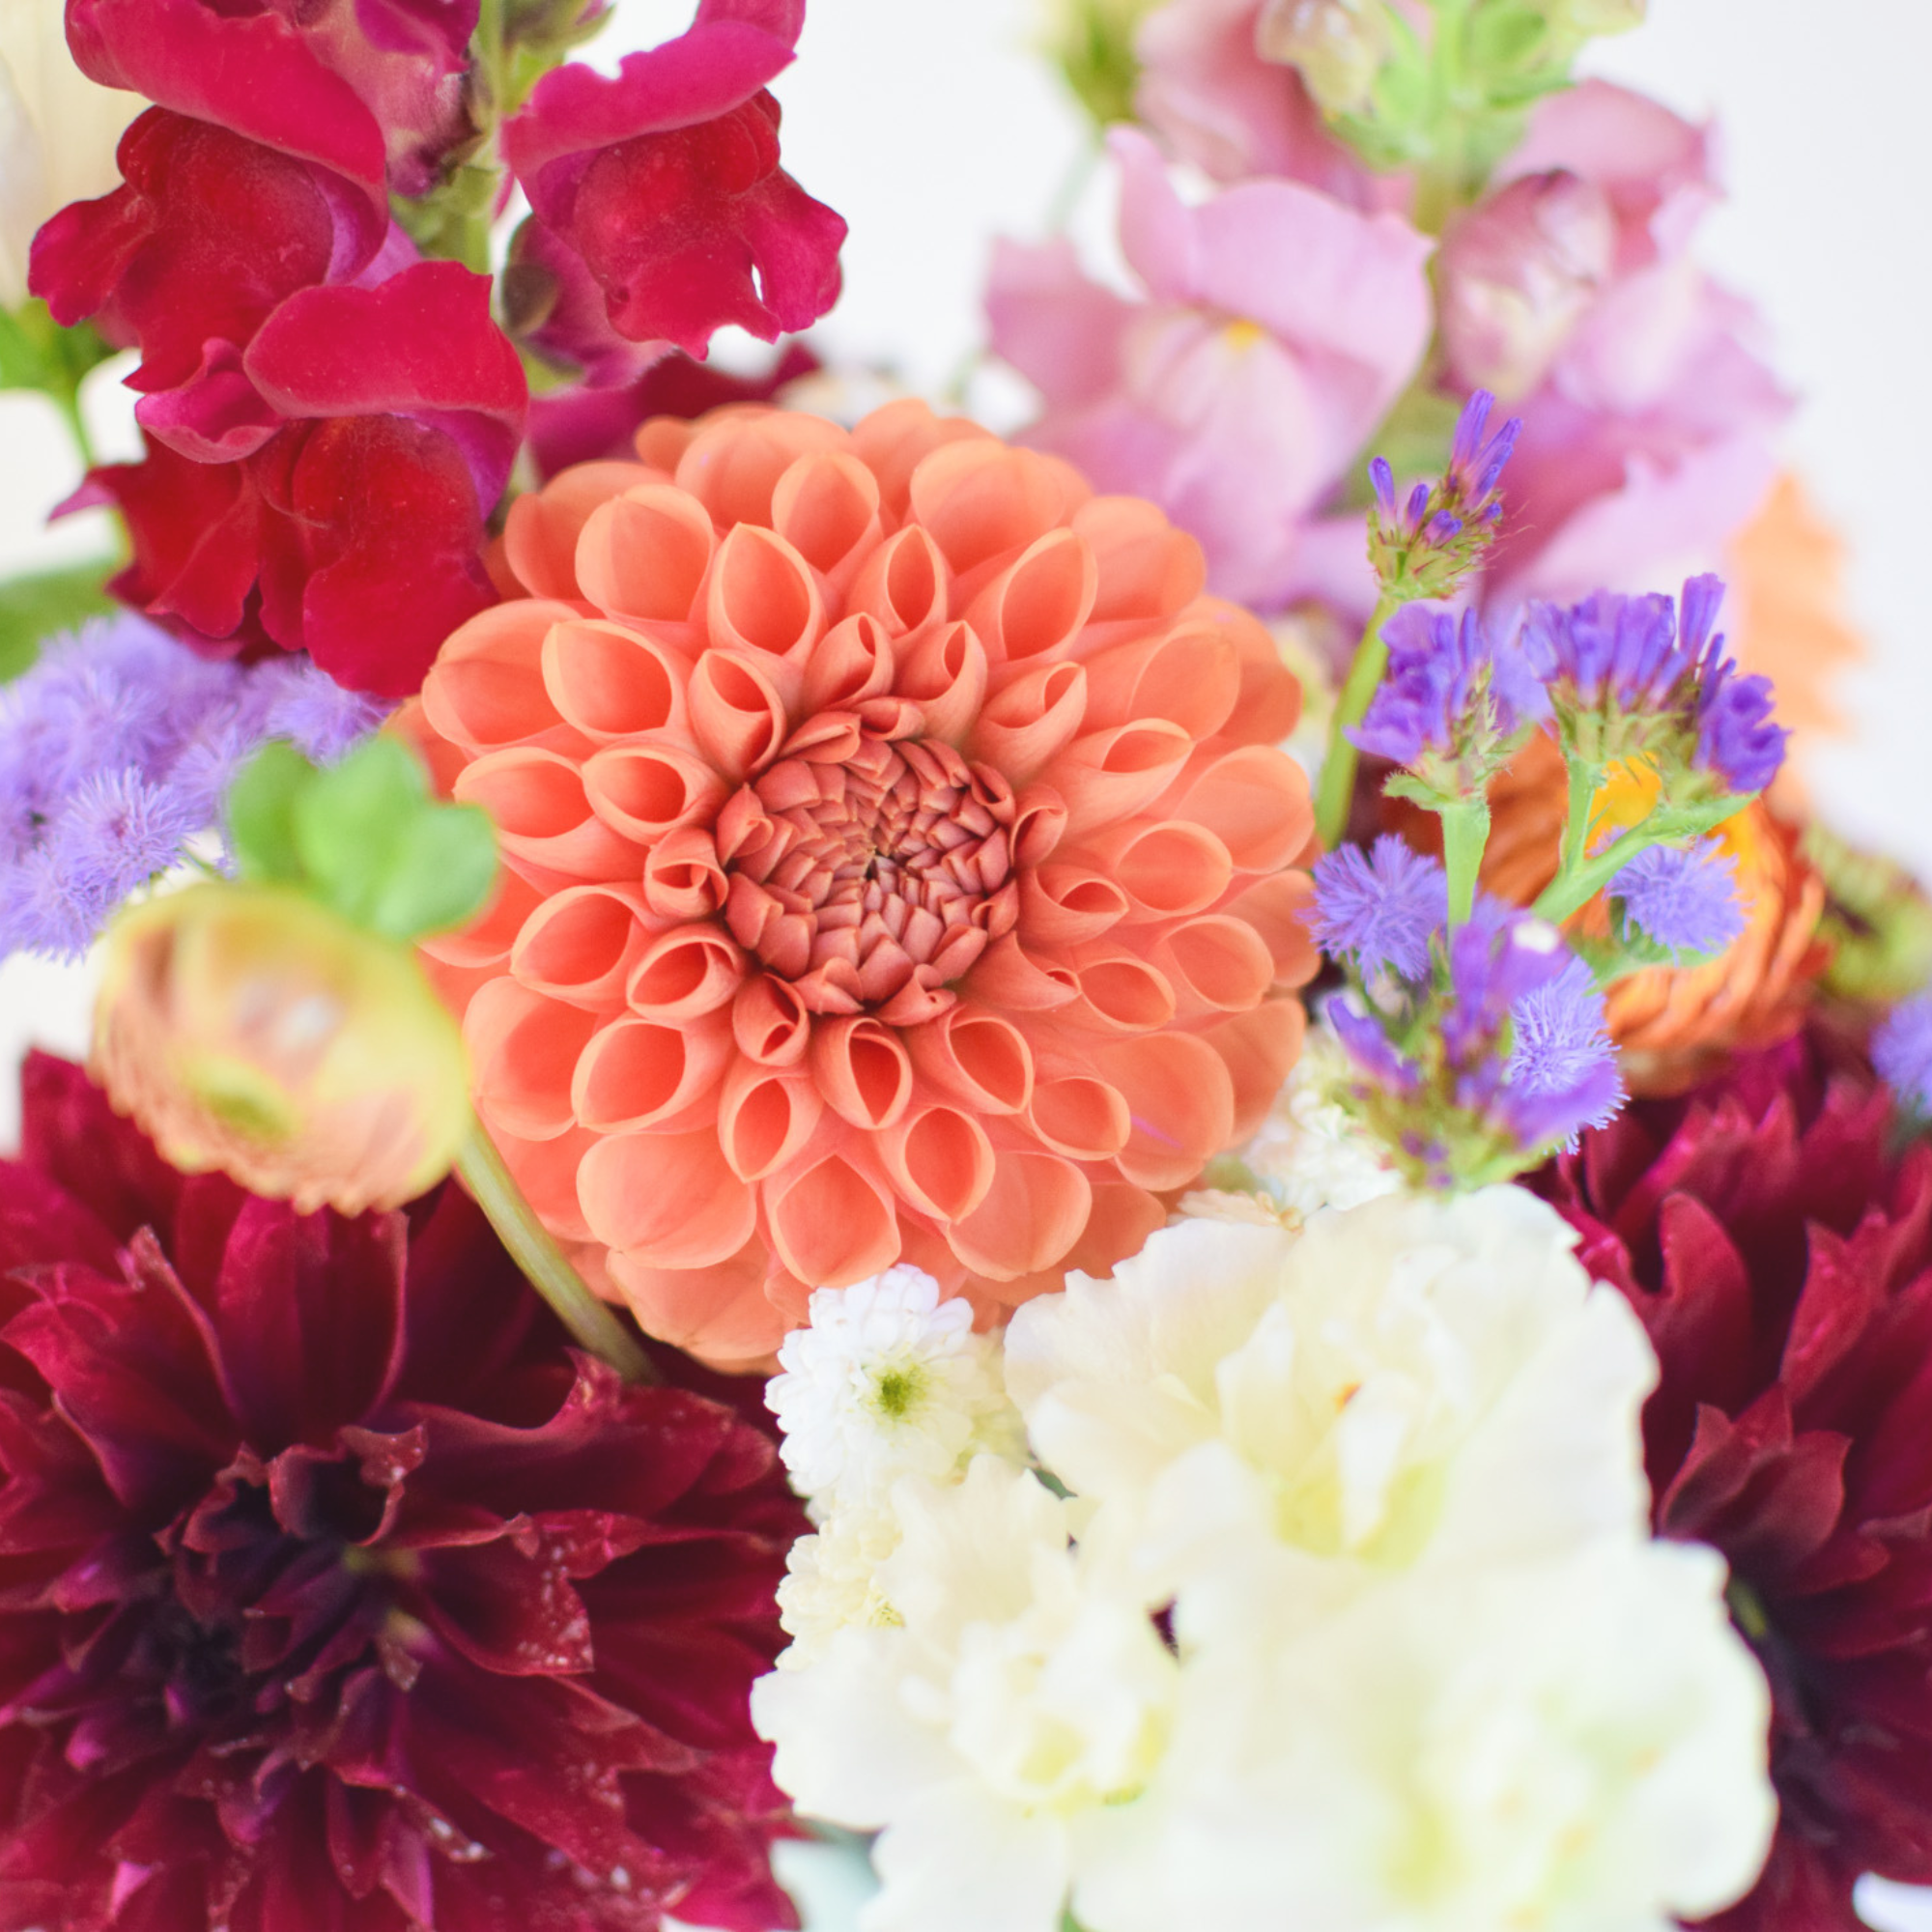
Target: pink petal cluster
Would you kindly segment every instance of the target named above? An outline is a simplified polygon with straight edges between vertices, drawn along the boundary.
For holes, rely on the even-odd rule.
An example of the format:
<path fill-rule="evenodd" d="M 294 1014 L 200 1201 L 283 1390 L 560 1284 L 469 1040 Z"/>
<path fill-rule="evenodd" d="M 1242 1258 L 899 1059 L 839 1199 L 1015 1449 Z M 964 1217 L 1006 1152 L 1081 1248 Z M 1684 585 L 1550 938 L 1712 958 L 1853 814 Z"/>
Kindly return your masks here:
<path fill-rule="evenodd" d="M 1765 495 L 1775 471 L 1770 437 L 1789 409 L 1772 372 L 1752 347 L 1757 322 L 1748 304 L 1715 284 L 1688 250 L 1697 221 L 1717 197 L 1710 134 L 1642 97 L 1594 79 L 1545 101 L 1491 193 L 1448 230 L 1438 262 L 1442 339 L 1450 378 L 1459 387 L 1492 389 L 1525 424 L 1504 486 L 1508 532 L 1492 564 L 1492 598 L 1512 605 L 1529 595 L 1568 599 L 1600 585 L 1637 587 L 1667 568 L 1710 562 Z"/>
<path fill-rule="evenodd" d="M 594 380 L 624 380 L 622 345 L 669 342 L 700 356 L 717 327 L 732 323 L 768 341 L 816 321 L 838 297 L 844 221 L 803 191 L 780 166 L 780 110 L 766 84 L 790 63 L 805 15 L 804 0 L 700 0 L 693 24 L 680 38 L 624 58 L 614 78 L 574 63 L 548 73 L 504 132 L 505 156 L 532 205 L 535 233 L 523 242 L 526 262 L 554 275 L 559 305 L 533 337 L 539 348 L 585 366 Z"/>
<path fill-rule="evenodd" d="M 1311 836 L 1306 781 L 1274 743 L 1293 725 L 1299 692 L 1256 620 L 1204 594 L 1201 551 L 1148 502 L 1094 493 L 1067 465 L 901 402 L 845 431 L 816 417 L 745 406 L 642 428 L 639 462 L 569 469 L 511 510 L 504 563 L 526 592 L 453 635 L 405 720 L 453 795 L 492 810 L 505 860 L 502 892 L 476 928 L 427 947 L 465 1023 L 479 1113 L 535 1208 L 596 1283 L 628 1300 L 648 1331 L 724 1361 L 768 1355 L 819 1286 L 843 1286 L 906 1259 L 990 1313 L 1134 1252 L 1208 1158 L 1255 1128 L 1299 1048 L 1303 1012 L 1290 993 L 1318 963 L 1300 918 L 1309 881 L 1286 870 Z"/>
<path fill-rule="evenodd" d="M 1073 463 L 1100 488 L 1146 496 L 1203 543 L 1216 591 L 1267 609 L 1285 601 L 1303 567 L 1298 539 L 1418 367 L 1430 336 L 1429 242 L 1395 213 L 1365 213 L 1299 181 L 1255 180 L 1232 187 L 1198 207 L 1182 203 L 1152 142 L 1136 130 L 1115 129 L 1108 142 L 1121 173 L 1121 243 L 1147 295 L 1130 301 L 1086 276 L 1067 242 L 1000 245 L 987 297 L 994 347 L 1038 387 L 1045 407 L 1026 440 Z"/>
<path fill-rule="evenodd" d="M 63 323 L 95 317 L 110 339 L 139 348 L 137 416 L 149 441 L 147 461 L 96 470 L 78 501 L 114 499 L 128 517 L 134 555 L 116 592 L 211 654 L 303 648 L 343 684 L 387 696 L 413 690 L 446 629 L 494 601 L 481 557 L 484 519 L 499 497 L 522 437 L 527 393 L 516 354 L 489 317 L 489 282 L 448 263 L 424 264 L 389 216 L 389 196 L 429 185 L 439 156 L 468 129 L 462 85 L 476 3 L 218 7 L 210 0 L 69 0 L 70 39 L 90 76 L 156 99 L 122 142 L 123 185 L 104 198 L 64 209 L 36 238 L 30 282 Z"/>

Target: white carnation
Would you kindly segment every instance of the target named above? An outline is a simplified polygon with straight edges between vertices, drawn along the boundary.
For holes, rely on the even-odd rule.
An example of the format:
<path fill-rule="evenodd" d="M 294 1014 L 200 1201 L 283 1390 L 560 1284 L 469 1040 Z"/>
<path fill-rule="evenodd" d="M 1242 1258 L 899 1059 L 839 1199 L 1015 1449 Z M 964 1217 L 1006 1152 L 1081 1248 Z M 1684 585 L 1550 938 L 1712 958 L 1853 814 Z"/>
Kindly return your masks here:
<path fill-rule="evenodd" d="M 781 1454 L 798 1489 L 811 1500 L 819 1517 L 838 1508 L 876 1509 L 896 1478 L 909 1474 L 940 1479 L 954 1474 L 978 1449 L 1019 1454 L 1018 1421 L 1004 1394 L 997 1343 L 972 1332 L 972 1308 L 962 1299 L 942 1300 L 936 1281 L 917 1268 L 902 1264 L 842 1290 L 819 1290 L 810 1298 L 810 1326 L 790 1333 L 779 1352 L 781 1372 L 768 1385 L 768 1400 L 783 1433 Z"/>
<path fill-rule="evenodd" d="M 1305 1230 L 1192 1220 L 1160 1232 L 1106 1284 L 1073 1275 L 1066 1291 L 1020 1308 L 1008 1333 L 1007 1374 L 1042 1463 L 1097 1513 L 1094 1542 L 1136 1564 L 1151 1588 L 1173 1590 L 1225 1577 L 1226 1588 L 1192 1590 L 1184 1615 L 1314 1614 L 1390 1566 L 1539 1555 L 1607 1533 L 1635 1537 L 1648 1518 L 1636 1418 L 1656 1367 L 1640 1326 L 1620 1294 L 1593 1287 L 1571 1252 L 1575 1237 L 1553 1210 L 1517 1188 L 1497 1188 L 1452 1200 L 1396 1195 L 1312 1218 Z M 1266 1552 L 1293 1552 L 1299 1580 L 1286 1591 L 1254 1589 L 1245 1574 Z"/>
<path fill-rule="evenodd" d="M 830 1632 L 812 1661 L 773 1673 L 754 1686 L 752 1710 L 759 1732 L 776 1745 L 774 1776 L 807 1812 L 854 1829 L 881 1831 L 873 1855 L 883 1889 L 860 1916 L 865 1932 L 1057 1932 L 1094 1821 L 1130 1812 L 1158 1767 L 1167 1740 L 1179 1670 L 1142 1601 L 1112 1588 L 1069 1541 L 1069 1509 L 1033 1475 L 994 1456 L 980 1456 L 957 1484 L 903 1478 L 891 1494 L 901 1540 L 875 1576 L 889 1617 Z"/>
<path fill-rule="evenodd" d="M 1336 1088 L 1347 1076 L 1346 1054 L 1333 1036 L 1321 1029 L 1311 1031 L 1305 1050 L 1259 1131 L 1239 1157 L 1278 1206 L 1306 1217 L 1324 1208 L 1347 1208 L 1399 1190 L 1402 1184 L 1381 1145 L 1335 1097 Z"/>
<path fill-rule="evenodd" d="M 1171 1748 L 1140 1818 L 1108 1823 L 1073 1905 L 1092 1932 L 1225 1932 L 1234 1925 L 1318 1925 L 1332 1932 L 1662 1932 L 1728 1905 L 1752 1883 L 1776 1816 L 1765 1764 L 1769 1699 L 1762 1677 L 1723 1612 L 1721 1562 L 1701 1548 L 1607 1540 L 1552 1561 L 1435 1577 L 1401 1575 L 1288 1646 L 1214 1652 L 1187 1668 Z"/>

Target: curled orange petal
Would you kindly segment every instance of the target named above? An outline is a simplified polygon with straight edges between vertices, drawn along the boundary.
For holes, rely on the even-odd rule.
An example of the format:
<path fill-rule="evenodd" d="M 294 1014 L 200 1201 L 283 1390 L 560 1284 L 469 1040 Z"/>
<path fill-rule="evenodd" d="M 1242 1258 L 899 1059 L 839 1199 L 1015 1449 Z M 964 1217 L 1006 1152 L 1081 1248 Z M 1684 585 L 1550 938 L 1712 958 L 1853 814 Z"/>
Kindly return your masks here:
<path fill-rule="evenodd" d="M 1275 979 L 1274 960 L 1264 942 L 1250 924 L 1232 916 L 1211 914 L 1186 920 L 1163 933 L 1152 955 L 1192 1010 L 1244 1011 L 1257 1006 L 1270 990 Z"/>
<path fill-rule="evenodd" d="M 836 1112 L 855 1125 L 875 1130 L 888 1127 L 902 1116 L 913 1093 L 913 1065 L 895 1034 L 873 1019 L 839 1017 L 814 1027 L 811 1043 L 811 1068 L 821 1094 Z"/>
<path fill-rule="evenodd" d="M 1173 526 L 1158 506 L 1140 498 L 1103 495 L 1082 504 L 1073 514 L 1070 526 L 1088 542 L 1095 558 L 1099 585 L 1090 619 L 1097 623 L 1146 622 L 1174 616 L 1201 594 L 1206 582 L 1206 560 L 1198 541 Z"/>
<path fill-rule="evenodd" d="M 705 591 L 705 612 L 710 638 L 715 645 L 766 652 L 776 657 L 803 656 L 825 629 L 825 614 L 817 582 L 805 559 L 782 538 L 754 525 L 739 525 L 728 533 L 717 553 Z"/>
<path fill-rule="evenodd" d="M 711 817 L 729 790 L 724 779 L 702 758 L 671 743 L 622 743 L 606 746 L 584 762 L 580 785 L 591 812 L 639 849 L 671 831 Z M 638 865 L 623 868 L 640 876 L 640 853 Z"/>
<path fill-rule="evenodd" d="M 992 1184 L 979 1207 L 948 1230 L 950 1244 L 969 1267 L 994 1281 L 1009 1280 L 1053 1266 L 1064 1259 L 1087 1226 L 1092 1200 L 1091 1183 L 1074 1164 L 1052 1153 L 1010 1150 L 996 1154 Z"/>
<path fill-rule="evenodd" d="M 1160 795 L 1183 768 L 1194 749 L 1194 741 L 1179 727 L 1164 720 L 1144 720 L 1082 735 L 1045 768 L 1040 778 L 1063 798 L 1067 811 L 1066 833 L 1076 837 L 1139 812 Z"/>
<path fill-rule="evenodd" d="M 930 1104 L 907 1114 L 895 1126 L 878 1135 L 875 1142 L 883 1165 L 898 1193 L 913 1208 L 941 1222 L 956 1221 L 971 1213 L 984 1199 L 994 1180 L 994 1152 L 984 1129 L 969 1114 L 947 1104 Z"/>
<path fill-rule="evenodd" d="M 1259 1131 L 1300 1052 L 1306 1027 L 1305 1015 L 1299 1002 L 1275 998 L 1220 1023 L 1203 1036 L 1223 1060 L 1234 1087 L 1234 1120 L 1229 1140 L 1245 1141 Z"/>
<path fill-rule="evenodd" d="M 1099 1073 L 1125 1095 L 1134 1129 L 1118 1162 L 1126 1179 L 1151 1189 L 1183 1185 L 1234 1138 L 1235 1094 L 1227 1065 L 1211 1045 L 1194 1035 L 1151 1033 L 1105 1046 L 1094 1057 Z"/>
<path fill-rule="evenodd" d="M 523 743 L 564 722 L 546 691 L 541 663 L 544 640 L 554 624 L 576 616 L 574 606 L 540 600 L 522 600 L 494 607 L 469 620 L 446 641 L 424 682 L 421 698 L 424 717 L 439 734 L 473 754 Z"/>
<path fill-rule="evenodd" d="M 585 521 L 577 542 L 575 573 L 584 594 L 609 616 L 680 624 L 689 620 L 714 554 L 715 533 L 701 507 L 678 490 L 644 483 L 598 506 Z"/>
<path fill-rule="evenodd" d="M 1094 838 L 1088 850 L 1102 873 L 1116 881 L 1130 902 L 1131 915 L 1140 921 L 1162 920 L 1201 912 L 1218 901 L 1234 878 L 1234 863 L 1226 847 L 1211 831 L 1188 819 L 1171 819 L 1152 822 L 1139 819 L 1106 829 Z"/>
<path fill-rule="evenodd" d="M 696 1268 L 723 1262 L 739 1251 L 753 1235 L 757 1218 L 754 1193 L 728 1169 L 713 1127 L 678 1134 L 637 1132 L 601 1136 L 581 1161 L 578 1179 L 579 1203 L 595 1238 L 628 1260 L 658 1268 Z"/>
<path fill-rule="evenodd" d="M 505 559 L 527 591 L 534 597 L 574 600 L 584 596 L 576 574 L 578 539 L 586 521 L 600 505 L 649 478 L 643 467 L 623 462 L 600 461 L 575 466 L 560 472 L 540 492 L 519 496 L 510 504 L 504 532 Z"/>
<path fill-rule="evenodd" d="M 815 1083 L 807 1072 L 789 1073 L 741 1061 L 728 1069 L 721 1094 L 718 1130 L 721 1147 L 733 1172 L 748 1181 L 760 1179 L 789 1165 L 803 1152 L 820 1120 L 824 1104 Z"/>
<path fill-rule="evenodd" d="M 994 663 L 1013 663 L 1065 652 L 1079 636 L 1093 608 L 1097 590 L 1097 570 L 1092 551 L 1083 539 L 1070 530 L 1055 529 L 1038 538 L 975 596 L 966 612 Z"/>
<path fill-rule="evenodd" d="M 772 493 L 770 506 L 772 527 L 821 574 L 836 581 L 851 573 L 876 544 L 880 533 L 880 489 L 874 474 L 850 452 L 828 448 L 809 452 L 796 459 L 780 478 Z"/>
<path fill-rule="evenodd" d="M 576 1065 L 571 1092 L 573 1113 L 581 1126 L 600 1135 L 646 1127 L 666 1129 L 710 1123 L 709 1119 L 682 1121 L 718 1085 L 733 1056 L 728 1021 L 721 1012 L 674 1026 L 626 1015 L 601 1028 L 586 1043 Z M 715 1118 L 715 1105 L 703 1113 Z"/>
<path fill-rule="evenodd" d="M 968 622 L 960 621 L 930 627 L 907 641 L 899 653 L 895 678 L 896 692 L 919 702 L 924 734 L 957 744 L 964 742 L 980 719 L 990 669 L 985 648 Z"/>
<path fill-rule="evenodd" d="M 582 770 L 559 753 L 532 747 L 504 749 L 481 756 L 461 771 L 453 789 L 458 801 L 479 805 L 492 814 L 503 852 L 570 877 L 603 879 L 636 874 L 641 856 L 639 846 L 596 810 Z"/>
<path fill-rule="evenodd" d="M 1290 863 L 1306 845 L 1314 820 L 1305 774 L 1293 760 L 1270 745 L 1244 747 L 1206 760 L 1187 774 L 1170 809 L 1174 816 L 1192 820 L 1215 834 L 1238 869 L 1254 872 L 1274 871 Z"/>
<path fill-rule="evenodd" d="M 631 968 L 649 941 L 641 897 L 635 890 L 606 883 L 570 888 L 546 897 L 525 921 L 509 955 L 510 974 L 520 983 L 550 998 L 596 1009 L 621 1001 Z"/>
<path fill-rule="evenodd" d="M 473 1094 L 477 1110 L 492 1127 L 529 1141 L 556 1138 L 575 1124 L 569 1093 L 578 1059 L 598 1024 L 595 1015 L 531 992 L 512 980 L 497 980 L 481 988 L 471 1000 L 464 1017 L 464 1039 L 471 1061 Z"/>
<path fill-rule="evenodd" d="M 1068 465 L 1036 452 L 1010 447 L 987 438 L 946 443 L 923 457 L 912 473 L 909 495 L 911 517 L 929 531 L 955 571 L 963 573 L 1009 553 L 1017 553 L 1064 523 L 1091 492 Z"/>
<path fill-rule="evenodd" d="M 571 617 L 554 624 L 543 637 L 540 674 L 547 698 L 559 716 L 595 745 L 647 732 L 682 730 L 685 724 L 684 696 L 691 668 L 682 655 L 662 641 L 621 624 Z"/>
<path fill-rule="evenodd" d="M 721 1007 L 732 998 L 746 972 L 744 957 L 728 936 L 711 926 L 695 924 L 677 928 L 653 940 L 632 969 L 625 995 L 631 1010 L 642 1016 L 668 1022 L 688 1021 Z"/>
<path fill-rule="evenodd" d="M 773 1244 L 781 1260 L 801 1281 L 814 1286 L 840 1287 L 881 1271 L 896 1261 L 899 1250 L 897 1222 L 889 1192 L 845 1156 L 830 1153 L 779 1187 L 767 1206 Z"/>
<path fill-rule="evenodd" d="M 823 419 L 800 413 L 754 408 L 731 408 L 709 416 L 698 425 L 680 455 L 675 471 L 676 487 L 696 498 L 720 526 L 771 526 L 775 518 L 775 498 L 781 479 L 799 459 L 811 453 L 842 451 L 849 440 L 845 431 Z"/>

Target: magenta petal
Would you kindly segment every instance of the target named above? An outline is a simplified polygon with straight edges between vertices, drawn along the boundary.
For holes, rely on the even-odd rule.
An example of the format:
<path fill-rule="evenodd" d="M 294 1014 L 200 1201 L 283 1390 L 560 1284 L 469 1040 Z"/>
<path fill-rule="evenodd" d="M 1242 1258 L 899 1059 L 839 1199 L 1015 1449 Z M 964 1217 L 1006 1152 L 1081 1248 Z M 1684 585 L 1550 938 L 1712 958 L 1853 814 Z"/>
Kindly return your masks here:
<path fill-rule="evenodd" d="M 277 431 L 282 419 L 243 374 L 241 355 L 234 344 L 217 340 L 207 343 L 200 370 L 179 387 L 141 397 L 135 408 L 136 420 L 153 437 L 192 461 L 223 464 L 252 455 Z"/>

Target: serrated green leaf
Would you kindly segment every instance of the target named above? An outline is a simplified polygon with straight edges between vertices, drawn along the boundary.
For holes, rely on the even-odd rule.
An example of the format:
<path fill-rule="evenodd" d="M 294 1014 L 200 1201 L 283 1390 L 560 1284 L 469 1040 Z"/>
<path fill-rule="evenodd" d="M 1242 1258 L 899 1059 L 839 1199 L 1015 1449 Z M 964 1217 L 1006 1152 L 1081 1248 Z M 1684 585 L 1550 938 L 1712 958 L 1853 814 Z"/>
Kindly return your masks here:
<path fill-rule="evenodd" d="M 381 877 L 375 881 L 365 923 L 392 938 L 407 939 L 460 927 L 483 908 L 495 884 L 498 862 L 495 829 L 487 813 L 475 806 L 444 806 L 426 803 L 406 822 Z"/>
<path fill-rule="evenodd" d="M 306 874 L 295 829 L 297 802 L 318 774 L 317 769 L 292 743 L 276 739 L 263 746 L 232 781 L 224 806 L 229 837 L 241 874 L 244 879 L 297 885 L 306 884 Z"/>
<path fill-rule="evenodd" d="M 422 764 L 400 740 L 379 734 L 335 766 L 319 772 L 296 798 L 293 836 L 312 890 L 335 910 L 358 924 L 368 925 L 408 827 L 427 797 Z"/>

